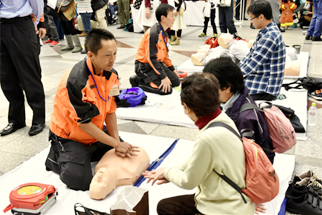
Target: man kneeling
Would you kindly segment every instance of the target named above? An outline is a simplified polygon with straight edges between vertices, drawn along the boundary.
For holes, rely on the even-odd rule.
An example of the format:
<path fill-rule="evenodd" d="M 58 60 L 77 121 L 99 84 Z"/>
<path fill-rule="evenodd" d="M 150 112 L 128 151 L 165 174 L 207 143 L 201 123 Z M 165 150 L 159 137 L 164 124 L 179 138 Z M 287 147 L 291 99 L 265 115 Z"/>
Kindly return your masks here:
<path fill-rule="evenodd" d="M 172 93 L 172 87 L 178 86 L 180 85 L 180 81 L 176 71 L 168 55 L 169 48 L 168 45 L 168 35 L 166 29 L 171 28 L 175 20 L 174 9 L 171 5 L 165 4 L 161 4 L 156 10 L 156 19 L 159 21 L 151 27 L 144 35 L 139 45 L 135 63 L 135 71 L 137 76 L 132 76 L 130 80 L 132 87 L 140 86 L 145 91 L 164 95 Z"/>
<path fill-rule="evenodd" d="M 118 95 L 119 82 L 117 73 L 113 68 L 116 57 L 117 47 L 115 38 L 113 34 L 103 29 L 94 29 L 87 34 L 85 42 L 85 48 L 88 56 L 75 65 L 72 70 L 65 73 L 60 82 L 54 101 L 53 113 L 51 119 L 49 140 L 51 141 L 51 148 L 45 164 L 47 170 L 51 170 L 60 175 L 60 178 L 69 188 L 77 190 L 88 190 L 93 176 L 91 168 L 91 161 L 99 161 L 104 154 L 114 147 L 117 156 L 131 158 L 136 155 L 138 149 L 126 142 L 121 142 L 118 132 L 116 117 L 116 105 L 114 96 Z"/>

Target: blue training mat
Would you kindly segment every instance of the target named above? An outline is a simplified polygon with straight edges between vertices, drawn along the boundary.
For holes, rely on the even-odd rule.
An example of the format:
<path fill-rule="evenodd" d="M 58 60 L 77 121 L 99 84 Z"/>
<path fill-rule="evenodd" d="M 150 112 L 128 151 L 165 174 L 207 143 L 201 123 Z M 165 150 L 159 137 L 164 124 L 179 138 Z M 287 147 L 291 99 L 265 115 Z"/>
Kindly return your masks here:
<path fill-rule="evenodd" d="M 147 170 L 148 171 L 154 170 L 155 169 L 160 166 L 160 165 L 163 161 L 171 152 L 172 151 L 179 140 L 180 139 L 176 139 L 164 153 L 157 159 L 151 163 Z M 145 180 L 144 176 L 142 175 L 134 184 L 133 186 L 139 187 Z"/>
<path fill-rule="evenodd" d="M 285 197 L 281 205 L 280 211 L 279 211 L 278 215 L 285 215 L 286 209 L 287 200 L 286 197 Z"/>

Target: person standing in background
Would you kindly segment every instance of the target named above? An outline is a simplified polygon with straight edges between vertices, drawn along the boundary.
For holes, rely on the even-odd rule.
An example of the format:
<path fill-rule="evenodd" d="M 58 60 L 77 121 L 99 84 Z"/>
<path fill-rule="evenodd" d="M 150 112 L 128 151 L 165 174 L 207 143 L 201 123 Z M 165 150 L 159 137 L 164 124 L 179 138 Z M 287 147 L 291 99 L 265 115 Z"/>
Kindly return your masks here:
<path fill-rule="evenodd" d="M 182 33 L 182 29 L 186 28 L 186 26 L 184 18 L 185 4 L 183 1 L 184 0 L 174 0 L 174 6 L 176 10 L 175 13 L 175 20 L 173 26 L 171 27 L 170 36 L 171 36 L 170 45 L 180 45 L 180 40 Z"/>
<path fill-rule="evenodd" d="M 216 12 L 216 5 L 214 2 L 214 0 L 205 0 L 206 6 L 205 4 L 204 13 L 204 27 L 203 32 L 198 36 L 201 37 L 207 36 L 207 30 L 209 19 L 211 20 L 211 24 L 213 29 L 213 37 L 217 38 L 216 37 L 218 36 L 215 22 Z"/>
<path fill-rule="evenodd" d="M 220 6 L 220 3 L 218 7 L 219 9 L 219 22 L 221 33 L 227 33 L 227 28 L 229 32 L 229 33 L 235 36 L 235 37 L 238 36 L 236 28 L 234 24 L 233 17 L 233 0 L 231 0 L 231 2 L 230 6 Z"/>
<path fill-rule="evenodd" d="M 97 21 L 100 29 L 104 29 L 107 30 L 106 12 L 108 0 L 91 0 L 91 5 L 93 10 L 95 14 L 95 18 Z"/>
<path fill-rule="evenodd" d="M 129 22 L 130 18 L 130 0 L 117 0 L 118 8 L 118 12 L 119 16 L 120 26 L 116 28 L 118 29 L 124 29 L 126 24 Z"/>
<path fill-rule="evenodd" d="M 44 1 L 38 1 L 18 0 L 1 0 L 0 9 L 0 66 L 1 88 L 5 96 L 9 102 L 8 125 L 0 131 L 0 135 L 3 136 L 10 134 L 21 128 L 26 127 L 26 122 L 24 102 L 24 92 L 26 96 L 27 101 L 33 112 L 32 123 L 29 133 L 30 137 L 41 132 L 45 126 L 45 96 L 42 82 L 41 81 L 41 70 L 39 58 L 40 50 L 39 38 L 44 37 L 47 31 L 42 28 L 37 29 L 36 25 L 43 14 L 44 6 Z M 39 36 L 36 34 L 38 32 Z"/>
<path fill-rule="evenodd" d="M 312 39 L 312 41 L 322 41 L 321 37 L 322 23 L 322 2 L 319 0 L 314 0 L 313 2 L 314 14 L 312 19 L 310 23 L 310 26 L 307 32 L 305 39 L 308 40 Z"/>

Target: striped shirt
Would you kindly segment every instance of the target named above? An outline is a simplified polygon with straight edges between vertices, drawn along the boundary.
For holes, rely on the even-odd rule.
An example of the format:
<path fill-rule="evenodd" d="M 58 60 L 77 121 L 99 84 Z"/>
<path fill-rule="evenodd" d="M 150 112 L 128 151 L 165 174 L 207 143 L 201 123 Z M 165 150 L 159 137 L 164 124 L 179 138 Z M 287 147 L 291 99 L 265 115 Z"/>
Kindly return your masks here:
<path fill-rule="evenodd" d="M 282 84 L 284 76 L 285 63 L 286 53 L 285 45 L 280 31 L 274 21 L 273 21 L 262 30 L 260 30 L 254 43 L 250 51 L 243 60 L 239 64 L 242 72 L 245 78 L 245 84 L 249 90 L 249 94 L 267 93 L 276 96 L 279 94 Z"/>

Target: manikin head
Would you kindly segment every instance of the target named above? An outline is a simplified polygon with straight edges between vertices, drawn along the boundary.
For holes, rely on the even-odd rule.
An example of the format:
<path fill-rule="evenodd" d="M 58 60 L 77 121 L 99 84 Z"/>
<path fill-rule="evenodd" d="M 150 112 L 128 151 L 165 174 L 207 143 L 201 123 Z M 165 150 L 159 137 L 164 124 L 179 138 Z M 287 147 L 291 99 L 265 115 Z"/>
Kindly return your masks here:
<path fill-rule="evenodd" d="M 265 0 L 257 0 L 250 4 L 250 5 L 248 8 L 247 12 L 250 16 L 250 18 L 251 22 L 256 29 L 261 29 L 263 30 L 267 25 L 271 23 L 273 18 L 271 5 L 270 5 L 269 1 Z"/>
<path fill-rule="evenodd" d="M 234 36 L 228 33 L 223 33 L 219 36 L 218 41 L 219 45 L 226 49 L 228 49 L 229 45 L 233 39 L 234 37 Z"/>
<path fill-rule="evenodd" d="M 91 182 L 89 190 L 89 194 L 91 198 L 99 200 L 104 198 L 118 186 L 125 185 L 133 185 L 146 169 L 149 167 L 150 161 L 149 157 L 145 150 L 139 147 L 140 152 L 133 158 L 124 158 L 120 157 L 115 154 L 115 149 L 108 151 L 101 159 L 98 163 L 95 168 L 95 174 Z"/>
<path fill-rule="evenodd" d="M 85 40 L 85 47 L 87 54 L 87 56 L 91 61 L 93 65 L 95 70 L 95 74 L 97 75 L 101 73 L 105 70 L 106 71 L 111 71 L 112 68 L 116 59 L 117 48 L 116 41 L 114 35 L 110 32 L 106 30 L 102 29 L 94 29 L 88 33 Z"/>
<path fill-rule="evenodd" d="M 242 92 L 244 88 L 244 80 L 243 75 L 240 69 L 236 63 L 234 63 L 230 57 L 221 57 L 216 59 L 215 59 L 208 62 L 205 66 L 203 70 L 204 73 L 210 73 L 214 75 L 218 80 L 220 85 L 219 94 L 219 99 L 221 103 L 225 103 L 226 102 L 230 99 L 233 94 Z"/>

